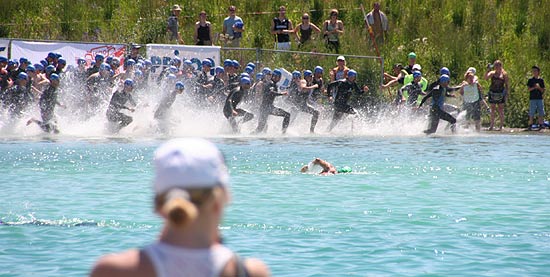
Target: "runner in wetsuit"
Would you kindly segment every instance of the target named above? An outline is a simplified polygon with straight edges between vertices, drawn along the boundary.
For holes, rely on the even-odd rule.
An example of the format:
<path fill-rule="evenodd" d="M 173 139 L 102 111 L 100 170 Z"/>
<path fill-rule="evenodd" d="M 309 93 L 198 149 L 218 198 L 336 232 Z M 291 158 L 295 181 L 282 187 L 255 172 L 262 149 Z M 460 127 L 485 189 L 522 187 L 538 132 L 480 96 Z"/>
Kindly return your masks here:
<path fill-rule="evenodd" d="M 117 131 L 129 125 L 133 120 L 133 118 L 120 112 L 123 108 L 134 113 L 135 109 L 125 105 L 129 102 L 131 105 L 136 106 L 136 103 L 133 98 L 131 94 L 134 87 L 134 81 L 131 79 L 126 79 L 124 82 L 124 86 L 122 91 L 118 91 L 113 94 L 108 107 L 106 115 L 109 122 L 116 124 Z"/>
<path fill-rule="evenodd" d="M 183 82 L 179 81 L 175 83 L 175 89 L 167 95 L 165 95 L 159 103 L 154 115 L 154 118 L 158 120 L 163 119 L 165 118 L 168 110 L 172 105 L 176 99 L 177 94 L 182 94 L 184 91 L 184 86 Z"/>
<path fill-rule="evenodd" d="M 334 113 L 332 121 L 329 126 L 329 132 L 333 129 L 340 120 L 344 114 L 356 114 L 356 112 L 348 103 L 349 100 L 353 92 L 360 93 L 366 92 L 370 89 L 365 85 L 361 90 L 356 82 L 357 72 L 350 69 L 347 73 L 346 79 L 338 80 L 333 82 L 329 84 L 327 90 L 332 92 L 332 88 L 336 90 L 336 94 L 334 100 Z"/>
<path fill-rule="evenodd" d="M 4 101 L 12 118 L 16 118 L 21 116 L 26 108 L 34 101 L 34 97 L 31 91 L 27 88 L 28 76 L 26 73 L 22 72 L 17 75 L 16 80 L 16 85 L 13 86 L 5 91 Z"/>
<path fill-rule="evenodd" d="M 317 86 L 312 92 L 310 97 L 312 102 L 317 103 L 324 93 L 324 85 L 323 74 L 324 70 L 321 66 L 317 66 L 314 68 L 314 72 L 313 77 L 311 83 L 313 85 L 317 85 Z M 308 81 L 306 77 L 306 81 Z"/>
<path fill-rule="evenodd" d="M 432 100 L 430 111 L 430 120 L 428 129 L 423 132 L 429 134 L 436 133 L 440 118 L 447 121 L 451 124 L 451 129 L 454 133 L 456 130 L 456 119 L 451 115 L 443 110 L 444 102 L 446 97 L 455 97 L 454 95 L 449 93 L 450 92 L 458 90 L 460 88 L 453 88 L 449 87 L 450 76 L 444 74 L 440 76 L 439 80 L 439 84 L 430 91 L 422 100 L 419 106 L 420 108 L 431 96 Z"/>
<path fill-rule="evenodd" d="M 250 78 L 246 77 L 242 77 L 240 81 L 240 86 L 232 90 L 227 97 L 223 111 L 224 116 L 226 117 L 231 125 L 233 132 L 237 133 L 239 130 L 235 117 L 243 117 L 241 124 L 251 120 L 254 116 L 253 114 L 237 107 L 242 100 L 244 96 L 248 93 L 251 86 L 251 82 Z"/>
<path fill-rule="evenodd" d="M 41 95 L 39 100 L 39 104 L 41 115 L 41 121 L 33 118 L 27 121 L 27 126 L 34 122 L 37 123 L 44 132 L 60 133 L 56 125 L 54 118 L 54 110 L 56 105 L 63 106 L 58 102 L 57 97 L 58 93 L 57 92 L 58 86 L 59 88 L 60 78 L 56 73 L 50 75 L 50 85 Z"/>
<path fill-rule="evenodd" d="M 319 86 L 315 84 L 311 84 L 312 77 L 312 73 L 309 69 L 304 72 L 304 77 L 310 79 L 310 83 L 309 85 L 305 79 L 299 79 L 300 75 L 292 82 L 296 86 L 295 91 L 293 94 L 292 102 L 294 106 L 291 111 L 291 114 L 297 114 L 299 111 L 311 114 L 312 116 L 310 126 L 310 133 L 314 133 L 315 127 L 317 123 L 319 116 L 319 111 L 313 108 L 308 102 L 309 95 L 311 90 Z"/>
<path fill-rule="evenodd" d="M 426 95 L 426 93 L 422 91 L 422 85 L 420 82 L 423 74 L 419 71 L 414 71 L 412 75 L 414 78 L 412 82 L 404 86 L 398 90 L 396 101 L 397 105 L 405 104 L 406 107 L 412 108 L 417 106 L 417 101 L 420 95 Z"/>
<path fill-rule="evenodd" d="M 258 122 L 258 126 L 255 133 L 265 132 L 267 121 L 269 115 L 272 115 L 284 117 L 282 124 L 282 129 L 283 133 L 285 133 L 290 121 L 290 113 L 282 109 L 275 107 L 273 104 L 275 97 L 284 95 L 288 95 L 288 92 L 278 92 L 277 83 L 281 80 L 282 72 L 278 69 L 273 70 L 271 81 L 265 83 L 263 93 L 260 114 Z"/>
<path fill-rule="evenodd" d="M 226 86 L 224 80 L 223 81 L 224 68 L 218 65 L 215 69 L 215 75 L 212 81 L 212 87 L 209 93 L 208 94 L 208 99 L 212 104 L 216 106 L 220 106 L 224 102 L 227 97 L 226 92 Z"/>

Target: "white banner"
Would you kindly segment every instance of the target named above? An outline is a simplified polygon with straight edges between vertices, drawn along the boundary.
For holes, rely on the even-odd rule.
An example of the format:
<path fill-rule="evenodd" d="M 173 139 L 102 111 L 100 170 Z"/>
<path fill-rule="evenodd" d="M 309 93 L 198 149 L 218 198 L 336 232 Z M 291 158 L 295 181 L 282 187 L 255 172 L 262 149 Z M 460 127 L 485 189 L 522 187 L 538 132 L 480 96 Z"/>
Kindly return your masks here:
<path fill-rule="evenodd" d="M 13 40 L 11 46 L 11 59 L 18 59 L 21 57 L 25 57 L 31 61 L 34 64 L 46 58 L 49 52 L 59 52 L 67 62 L 67 65 L 71 65 L 75 66 L 78 58 L 82 58 L 86 59 L 89 65 L 94 58 L 96 54 L 101 54 L 106 57 L 110 56 L 122 58 L 123 60 L 125 51 L 125 45 L 121 44 L 96 44 L 86 43 L 64 42 L 43 42 L 21 41 Z"/>
<path fill-rule="evenodd" d="M 10 40 L 8 39 L 0 39 L 0 56 L 9 57 L 8 52 L 9 44 Z"/>
<path fill-rule="evenodd" d="M 147 56 L 154 65 L 160 65 L 167 66 L 173 58 L 177 56 L 182 60 L 187 59 L 197 61 L 201 61 L 207 58 L 214 60 L 215 66 L 220 65 L 220 51 L 221 47 L 217 46 L 198 46 L 180 45 L 158 44 L 147 44 Z"/>

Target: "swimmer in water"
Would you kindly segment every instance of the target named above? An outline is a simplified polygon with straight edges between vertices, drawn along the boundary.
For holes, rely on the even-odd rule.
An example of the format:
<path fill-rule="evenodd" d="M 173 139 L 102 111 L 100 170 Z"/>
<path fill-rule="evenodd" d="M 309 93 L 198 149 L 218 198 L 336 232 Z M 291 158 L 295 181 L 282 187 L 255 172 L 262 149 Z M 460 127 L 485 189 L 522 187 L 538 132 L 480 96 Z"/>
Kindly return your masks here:
<path fill-rule="evenodd" d="M 306 173 L 311 170 L 315 170 L 312 168 L 316 165 L 318 165 L 323 169 L 318 173 L 321 175 L 333 175 L 339 173 L 350 173 L 352 169 L 346 166 L 338 170 L 330 163 L 326 161 L 319 158 L 316 158 L 308 164 L 303 166 L 300 171 L 303 173 Z"/>

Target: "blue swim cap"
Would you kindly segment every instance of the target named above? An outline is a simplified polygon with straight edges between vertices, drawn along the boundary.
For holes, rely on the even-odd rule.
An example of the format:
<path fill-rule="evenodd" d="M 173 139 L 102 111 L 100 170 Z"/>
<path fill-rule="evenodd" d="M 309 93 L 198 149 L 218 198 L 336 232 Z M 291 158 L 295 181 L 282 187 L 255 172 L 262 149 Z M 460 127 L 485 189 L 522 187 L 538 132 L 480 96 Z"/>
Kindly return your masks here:
<path fill-rule="evenodd" d="M 442 67 L 440 70 L 440 75 L 446 75 L 450 76 L 451 74 L 450 75 L 450 70 L 446 67 Z"/>
<path fill-rule="evenodd" d="M 250 75 L 248 73 L 244 72 L 240 74 L 241 79 L 242 77 L 246 77 L 250 78 Z"/>
<path fill-rule="evenodd" d="M 86 64 L 86 60 L 82 58 L 78 58 L 77 60 L 77 64 L 81 65 L 82 64 Z"/>
<path fill-rule="evenodd" d="M 258 80 L 262 79 L 264 75 L 262 74 L 264 73 L 257 73 L 256 76 L 256 80 Z"/>
<path fill-rule="evenodd" d="M 178 57 L 174 57 L 172 60 L 172 64 L 181 64 L 181 59 Z"/>
<path fill-rule="evenodd" d="M 257 68 L 256 67 L 256 65 L 254 63 L 250 62 L 245 66 L 250 67 L 253 69 Z"/>
<path fill-rule="evenodd" d="M 59 80 L 60 78 L 58 74 L 54 73 L 52 74 L 51 74 L 49 79 L 53 81 L 54 80 Z"/>
<path fill-rule="evenodd" d="M 254 70 L 255 69 L 249 66 L 246 66 L 245 68 L 245 72 L 249 73 L 249 74 L 253 72 Z"/>
<path fill-rule="evenodd" d="M 236 28 L 242 29 L 244 27 L 244 23 L 242 21 L 238 21 L 234 24 Z"/>
<path fill-rule="evenodd" d="M 31 71 L 29 72 L 35 72 L 36 69 L 35 68 L 33 65 L 28 65 L 26 69 L 27 72 Z"/>
<path fill-rule="evenodd" d="M 124 85 L 127 86 L 133 87 L 134 85 L 134 81 L 131 79 L 127 79 L 124 81 Z"/>
<path fill-rule="evenodd" d="M 223 65 L 225 67 L 229 66 L 233 66 L 233 61 L 229 59 L 225 59 L 227 60 L 224 60 Z"/>
<path fill-rule="evenodd" d="M 47 56 L 47 58 L 57 58 L 57 55 L 53 52 L 49 52 Z"/>
<path fill-rule="evenodd" d="M 450 77 L 448 75 L 444 74 L 440 76 L 439 80 L 440 84 L 442 82 L 448 82 L 450 81 Z"/>
<path fill-rule="evenodd" d="M 357 72 L 356 71 L 351 69 L 350 71 L 349 69 L 347 76 L 350 77 L 355 77 L 357 76 Z"/>
<path fill-rule="evenodd" d="M 169 69 L 170 72 L 173 73 L 177 73 L 179 71 L 177 67 L 173 66 L 170 66 Z"/>
<path fill-rule="evenodd" d="M 215 73 L 224 73 L 225 71 L 223 67 L 221 66 L 217 66 L 215 69 Z"/>
<path fill-rule="evenodd" d="M 282 76 L 282 71 L 280 69 L 277 69 L 273 70 L 272 74 L 274 75 L 281 76 Z"/>
<path fill-rule="evenodd" d="M 251 84 L 251 81 L 249 77 L 243 77 L 240 79 L 240 83 L 243 84 Z"/>
<path fill-rule="evenodd" d="M 50 73 L 54 71 L 55 71 L 56 67 L 55 69 L 55 66 L 51 65 L 48 65 L 45 70 L 47 72 L 45 73 Z"/>
<path fill-rule="evenodd" d="M 177 83 L 176 81 L 175 88 L 179 90 L 183 90 L 184 88 L 184 83 L 180 81 L 178 81 Z"/>
<path fill-rule="evenodd" d="M 237 68 L 240 67 L 240 63 L 236 60 L 233 60 L 232 62 L 232 66 Z"/>
<path fill-rule="evenodd" d="M 38 63 L 36 64 L 34 64 L 34 68 L 39 71 L 43 71 L 44 70 L 44 66 L 42 64 Z"/>
<path fill-rule="evenodd" d="M 101 54 L 97 54 L 95 57 L 96 62 L 98 60 L 104 60 L 104 56 Z"/>
<path fill-rule="evenodd" d="M 272 70 L 270 68 L 266 67 L 262 69 L 262 73 L 265 75 L 272 74 Z"/>
<path fill-rule="evenodd" d="M 132 66 L 136 64 L 135 60 L 131 59 L 127 59 L 125 62 L 125 65 L 128 66 Z"/>
<path fill-rule="evenodd" d="M 210 61 L 211 60 L 205 59 L 201 61 L 202 66 L 204 66 L 211 67 L 212 65 Z"/>
<path fill-rule="evenodd" d="M 106 62 L 110 64 L 111 62 L 112 64 L 113 57 L 112 56 L 108 56 L 105 61 Z"/>
<path fill-rule="evenodd" d="M 22 56 L 19 60 L 20 65 L 21 64 L 25 63 L 29 63 L 29 60 L 27 58 L 23 57 Z"/>
<path fill-rule="evenodd" d="M 8 58 L 4 56 L 0 56 L 0 62 L 8 62 Z"/>
<path fill-rule="evenodd" d="M 185 61 L 184 59 L 184 64 L 188 66 L 190 66 L 194 63 L 190 60 L 186 59 Z"/>
<path fill-rule="evenodd" d="M 419 71 L 414 71 L 412 75 L 413 75 L 414 78 L 419 77 L 423 76 L 421 75 L 423 74 Z"/>
<path fill-rule="evenodd" d="M 103 71 L 109 71 L 111 70 L 111 66 L 110 65 L 106 63 L 102 63 L 100 66 L 100 70 Z"/>
<path fill-rule="evenodd" d="M 303 74 L 305 78 L 306 77 L 312 76 L 312 74 L 313 74 L 311 70 L 305 70 Z"/>
<path fill-rule="evenodd" d="M 28 80 L 28 75 L 26 73 L 22 72 L 21 72 L 17 75 L 17 79 L 19 80 L 23 79 Z"/>
<path fill-rule="evenodd" d="M 67 63 L 67 61 L 65 59 L 61 58 L 58 60 L 58 64 L 61 64 L 66 65 Z"/>
<path fill-rule="evenodd" d="M 171 80 L 175 80 L 177 78 L 176 75 L 175 75 L 171 73 L 167 75 L 167 79 Z"/>
<path fill-rule="evenodd" d="M 50 64 L 46 61 L 44 60 L 41 60 L 40 63 L 41 64 L 45 67 L 46 67 Z"/>
<path fill-rule="evenodd" d="M 144 64 L 147 68 L 148 67 L 152 66 L 152 62 L 148 60 L 145 60 Z"/>
<path fill-rule="evenodd" d="M 292 78 L 300 78 L 301 76 L 301 72 L 296 70 L 292 72 Z"/>
<path fill-rule="evenodd" d="M 324 70 L 321 66 L 317 66 L 314 68 L 314 72 L 317 73 L 323 73 L 324 71 Z"/>
<path fill-rule="evenodd" d="M 142 77 L 143 75 L 142 71 L 140 70 L 136 70 L 134 73 L 135 76 L 138 77 Z"/>

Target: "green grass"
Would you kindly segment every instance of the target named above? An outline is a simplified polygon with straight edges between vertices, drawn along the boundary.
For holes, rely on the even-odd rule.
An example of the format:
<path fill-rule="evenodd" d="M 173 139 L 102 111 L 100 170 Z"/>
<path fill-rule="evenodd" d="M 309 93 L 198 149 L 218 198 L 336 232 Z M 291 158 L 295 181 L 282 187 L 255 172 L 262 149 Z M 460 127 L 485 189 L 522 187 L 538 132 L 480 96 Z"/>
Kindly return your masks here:
<path fill-rule="evenodd" d="M 470 0 L 466 1 L 432 0 L 417 1 L 409 0 L 382 0 L 382 9 L 388 16 L 390 23 L 389 38 L 381 50 L 388 71 L 393 63 L 406 63 L 406 54 L 411 51 L 415 52 L 427 78 L 433 81 L 439 68 L 445 66 L 450 68 L 455 83 L 459 83 L 465 70 L 471 66 L 477 67 L 479 75 L 483 74 L 486 64 L 497 59 L 501 59 L 511 78 L 510 101 L 506 109 L 507 126 L 522 127 L 527 124 L 528 93 L 525 85 L 532 65 L 539 64 L 543 74 L 550 69 L 550 25 L 545 22 L 550 16 L 550 0 Z M 180 4 L 183 8 L 180 28 L 186 42 L 192 41 L 193 25 L 202 9 L 207 12 L 216 32 L 220 32 L 223 18 L 227 16 L 227 7 L 232 4 L 238 6 L 237 14 L 244 18 L 246 31 L 242 43 L 243 47 L 272 48 L 274 40 L 268 29 L 279 5 L 286 5 L 288 17 L 297 25 L 303 12 L 310 12 L 313 23 L 321 26 L 331 8 L 338 8 L 346 29 L 342 39 L 341 53 L 359 55 L 374 55 L 373 49 L 369 46 L 361 12 L 358 8 L 362 2 L 369 11 L 373 1 L 300 0 L 292 1 L 264 1 L 260 0 L 238 1 L 221 0 L 203 1 L 125 0 L 61 0 L 32 1 L 12 0 L 2 4 L 0 28 L 0 36 L 14 38 L 84 41 L 155 43 L 165 43 L 166 19 L 173 4 Z M 328 60 L 318 61 L 314 56 L 287 56 L 272 57 L 269 62 L 296 64 L 297 68 L 310 67 L 317 62 L 327 67 L 332 65 Z M 374 85 L 378 70 L 375 63 L 357 62 L 355 66 L 368 82 Z M 303 49 L 316 49 L 321 52 L 327 51 L 319 40 Z M 480 81 L 485 88 L 488 82 Z"/>

